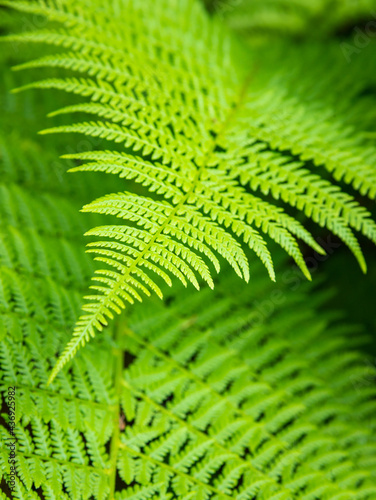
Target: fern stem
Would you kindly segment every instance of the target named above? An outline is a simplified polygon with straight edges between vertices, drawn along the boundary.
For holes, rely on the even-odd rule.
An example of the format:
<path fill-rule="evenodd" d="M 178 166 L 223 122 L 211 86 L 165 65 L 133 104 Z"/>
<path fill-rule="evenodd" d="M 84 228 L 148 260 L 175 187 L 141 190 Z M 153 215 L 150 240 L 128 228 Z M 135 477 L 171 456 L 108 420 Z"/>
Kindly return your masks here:
<path fill-rule="evenodd" d="M 110 478 L 109 483 L 110 487 L 109 500 L 114 500 L 115 496 L 116 480 L 117 462 L 120 440 L 120 428 L 119 424 L 120 408 L 120 396 L 122 381 L 123 359 L 123 353 L 118 344 L 121 332 L 121 321 L 115 321 L 114 326 L 114 340 L 115 344 L 114 351 L 115 364 L 114 375 L 114 390 L 117 401 L 114 411 L 113 423 L 114 429 L 111 439 L 110 448 Z"/>

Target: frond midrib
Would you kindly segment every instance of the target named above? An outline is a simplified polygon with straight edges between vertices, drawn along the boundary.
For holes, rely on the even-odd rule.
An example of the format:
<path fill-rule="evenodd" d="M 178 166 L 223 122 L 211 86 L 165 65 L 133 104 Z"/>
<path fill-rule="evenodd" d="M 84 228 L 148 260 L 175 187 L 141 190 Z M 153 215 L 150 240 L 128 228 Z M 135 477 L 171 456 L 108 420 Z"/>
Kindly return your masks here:
<path fill-rule="evenodd" d="M 121 329 L 120 325 L 122 324 L 119 320 L 114 322 L 114 339 L 115 345 L 113 349 L 114 359 L 115 365 L 113 383 L 116 400 L 116 404 L 113 410 L 113 429 L 114 429 L 110 444 L 110 457 L 109 461 L 110 465 L 110 487 L 109 500 L 114 500 L 115 495 L 117 468 L 118 455 L 120 443 L 120 426 L 119 421 L 121 412 L 120 399 L 121 388 L 123 369 L 123 352 L 117 344 L 121 335 Z"/>

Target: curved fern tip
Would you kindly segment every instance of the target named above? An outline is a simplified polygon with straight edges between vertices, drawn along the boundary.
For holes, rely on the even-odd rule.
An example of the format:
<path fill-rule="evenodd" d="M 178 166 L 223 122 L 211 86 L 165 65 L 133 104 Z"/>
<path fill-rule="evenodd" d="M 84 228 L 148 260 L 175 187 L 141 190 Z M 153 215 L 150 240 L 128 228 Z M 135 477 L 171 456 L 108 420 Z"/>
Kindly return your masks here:
<path fill-rule="evenodd" d="M 51 373 L 47 381 L 47 382 L 46 386 L 48 387 L 53 383 L 59 372 L 61 368 L 57 368 L 58 365 L 56 364 Z"/>
<path fill-rule="evenodd" d="M 46 135 L 55 133 L 55 129 L 53 128 L 48 128 L 46 129 L 45 129 L 38 131 L 38 134 L 41 135 Z"/>
<path fill-rule="evenodd" d="M 367 264 L 365 260 L 361 260 L 363 261 L 360 261 L 360 266 L 363 273 L 363 274 L 367 274 L 368 270 L 368 268 Z"/>
<path fill-rule="evenodd" d="M 308 281 L 312 281 L 312 276 L 307 266 L 303 266 L 305 267 L 300 267 L 300 268 L 304 275 L 307 279 Z"/>
<path fill-rule="evenodd" d="M 83 206 L 80 210 L 80 212 L 87 213 L 85 212 L 90 212 L 90 208 L 89 210 L 91 204 L 87 204 Z M 91 234 L 91 231 L 94 229 L 90 230 L 84 233 L 84 236 L 87 236 Z M 73 170 L 74 169 L 70 169 L 69 171 Z"/>
<path fill-rule="evenodd" d="M 76 159 L 76 155 L 74 154 L 69 153 L 71 154 L 66 154 L 60 155 L 60 158 L 63 159 Z"/>
<path fill-rule="evenodd" d="M 10 91 L 12 94 L 16 94 L 21 92 L 35 88 L 35 86 L 32 82 L 31 84 L 22 85 L 22 86 L 11 89 Z"/>
<path fill-rule="evenodd" d="M 23 68 L 24 66 L 24 64 L 18 64 L 11 67 L 12 72 L 13 71 L 19 71 L 25 68 Z"/>
<path fill-rule="evenodd" d="M 316 251 L 319 255 L 326 256 L 327 254 L 326 250 L 320 245 L 316 243 L 316 245 L 312 247 L 314 251 Z"/>

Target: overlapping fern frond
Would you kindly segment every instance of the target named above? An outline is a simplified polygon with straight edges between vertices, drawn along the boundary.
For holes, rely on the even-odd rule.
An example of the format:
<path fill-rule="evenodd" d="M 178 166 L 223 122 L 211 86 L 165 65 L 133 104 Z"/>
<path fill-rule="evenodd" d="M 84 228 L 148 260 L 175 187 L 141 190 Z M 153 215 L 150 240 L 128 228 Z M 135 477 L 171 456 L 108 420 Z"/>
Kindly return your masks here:
<path fill-rule="evenodd" d="M 45 16 L 49 22 L 41 29 L 8 37 L 12 42 L 43 43 L 58 47 L 59 52 L 19 66 L 23 68 L 59 68 L 71 72 L 66 77 L 50 78 L 32 83 L 28 87 L 63 90 L 90 99 L 59 110 L 51 114 L 85 114 L 91 117 L 77 123 L 48 129 L 45 133 L 79 133 L 111 143 L 107 150 L 67 155 L 83 163 L 72 170 L 105 172 L 117 175 L 128 182 L 119 182 L 119 193 L 105 196 L 85 206 L 83 211 L 115 215 L 122 223 L 94 228 L 87 234 L 99 238 L 88 247 L 106 266 L 95 275 L 94 295 L 90 295 L 73 337 L 53 374 L 92 336 L 128 304 L 154 292 L 161 294 L 160 279 L 170 285 L 172 275 L 197 286 L 202 279 L 213 287 L 212 271 L 219 268 L 221 259 L 227 260 L 239 276 L 249 279 L 247 247 L 254 251 L 266 267 L 271 278 L 276 277 L 266 240 L 272 238 L 295 260 L 308 278 L 309 273 L 297 243 L 299 238 L 318 252 L 324 252 L 299 221 L 283 209 L 286 205 L 301 211 L 320 225 L 327 227 L 350 247 L 364 270 L 366 266 L 353 229 L 376 241 L 376 226 L 369 214 L 352 196 L 342 191 L 330 178 L 350 184 L 363 195 L 375 198 L 376 172 L 374 143 L 365 128 L 375 123 L 366 107 L 369 97 L 360 93 L 373 81 L 369 74 L 359 79 L 358 68 L 369 54 L 361 54 L 350 72 L 333 47 L 327 47 L 325 59 L 313 48 L 305 48 L 304 56 L 310 68 L 318 63 L 308 76 L 293 65 L 297 55 L 286 50 L 283 63 L 277 48 L 270 57 L 261 49 L 244 48 L 218 20 L 210 18 L 199 1 L 162 2 L 122 0 L 105 3 L 94 0 L 66 0 L 10 1 L 1 0 L 1 4 L 32 14 Z M 149 196 L 140 195 L 136 183 L 148 188 Z M 314 90 L 309 86 L 315 74 L 321 75 Z M 364 112 L 363 126 L 357 127 Z"/>
<path fill-rule="evenodd" d="M 325 498 L 347 500 L 371 500 L 376 498 L 375 387 L 369 383 L 376 371 L 354 347 L 353 327 L 336 324 L 329 314 L 318 313 L 308 295 L 300 288 L 297 293 L 281 285 L 277 302 L 274 287 L 264 279 L 261 265 L 255 264 L 253 287 L 246 287 L 229 274 L 215 290 L 191 294 L 178 286 L 168 302 L 151 301 L 148 310 L 140 306 L 131 309 L 126 322 L 117 325 L 118 338 L 111 338 L 107 329 L 99 340 L 76 356 L 69 371 L 60 372 L 51 386 L 45 388 L 50 371 L 70 334 L 69 329 L 74 313 L 68 312 L 58 285 L 52 291 L 48 274 L 42 277 L 40 289 L 57 298 L 52 309 L 42 295 L 29 292 L 25 286 L 19 288 L 19 301 L 8 301 L 8 309 L 1 310 L 1 319 L 12 317 L 23 333 L 18 336 L 14 327 L 0 343 L 0 365 L 3 395 L 8 385 L 17 387 L 17 468 L 19 479 L 13 497 L 17 499 L 165 499 L 265 500 Z M 8 450 L 2 443 L 0 461 L 3 474 L 7 469 Z M 65 267 L 67 279 L 74 274 L 74 268 Z M 8 436 L 5 426 L 1 430 L 3 444 Z M 29 281 L 20 277 L 23 285 Z"/>
<path fill-rule="evenodd" d="M 374 18 L 376 13 L 376 0 L 342 0 L 338 1 L 328 0 L 203 0 L 209 11 L 218 16 L 225 18 L 229 25 L 244 36 L 257 37 L 261 35 L 272 36 L 292 36 L 302 38 L 321 38 L 350 27 L 357 23 L 362 23 Z"/>
<path fill-rule="evenodd" d="M 367 340 L 348 324 L 344 326 L 314 305 L 326 298 L 319 293 L 313 297 L 306 293 L 303 284 L 293 292 L 290 279 L 296 280 L 296 271 L 288 271 L 278 290 L 265 277 L 260 263 L 253 266 L 253 287 L 246 286 L 227 271 L 213 293 L 208 289 L 193 294 L 178 285 L 167 301 L 150 300 L 148 309 L 136 305 L 123 323 L 117 324 L 115 339 L 108 329 L 96 342 L 76 356 L 69 370 L 60 372 L 50 387 L 45 386 L 56 360 L 64 348 L 80 309 L 82 290 L 93 270 L 92 260 L 84 253 L 81 235 L 86 225 L 100 222 L 76 214 L 78 201 L 94 190 L 81 176 L 72 188 L 58 176 L 48 153 L 26 140 L 3 133 L 0 168 L 1 178 L 0 323 L 1 327 L 0 358 L 2 408 L 6 404 L 7 386 L 16 386 L 17 484 L 12 496 L 17 500 L 145 499 L 246 499 L 329 498 L 373 500 L 376 496 L 375 388 L 372 384 L 376 370 L 356 347 Z M 9 453 L 4 440 L 9 437 L 5 414 L 1 416 L 0 474 L 7 479 Z M 5 500 L 9 493 L 3 481 L 0 499 Z M 37 184 L 40 196 L 33 196 Z"/>

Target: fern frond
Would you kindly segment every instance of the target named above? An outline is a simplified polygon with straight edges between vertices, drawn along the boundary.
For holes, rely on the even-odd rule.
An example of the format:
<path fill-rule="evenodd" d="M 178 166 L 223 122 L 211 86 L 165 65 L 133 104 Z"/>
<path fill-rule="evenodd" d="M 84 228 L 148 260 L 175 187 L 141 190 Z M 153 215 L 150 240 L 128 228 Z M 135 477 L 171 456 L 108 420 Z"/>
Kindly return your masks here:
<path fill-rule="evenodd" d="M 82 113 L 92 118 L 48 129 L 42 133 L 76 133 L 106 141 L 105 150 L 65 155 L 84 163 L 72 170 L 106 172 L 143 186 L 149 193 L 130 193 L 129 182 L 116 189 L 119 193 L 103 197 L 85 206 L 84 211 L 118 216 L 121 223 L 93 229 L 86 234 L 102 238 L 90 249 L 105 266 L 95 275 L 93 288 L 99 293 L 89 296 L 71 340 L 51 378 L 97 330 L 101 331 L 116 312 L 153 291 L 162 294 L 156 274 L 169 284 L 171 274 L 198 287 L 201 280 L 213 286 L 211 266 L 218 270 L 221 260 L 225 260 L 247 281 L 249 276 L 246 249 L 251 249 L 264 264 L 271 278 L 275 279 L 271 255 L 267 247 L 267 238 L 274 240 L 292 257 L 308 279 L 309 272 L 297 242 L 299 238 L 320 253 L 324 252 L 302 224 L 283 210 L 291 208 L 336 234 L 352 251 L 364 272 L 366 264 L 354 231 L 358 231 L 375 242 L 376 226 L 367 210 L 334 182 L 339 181 L 349 184 L 362 195 L 375 198 L 376 174 L 374 148 L 364 128 L 375 124 L 368 109 L 369 99 L 363 92 L 372 78 L 366 67 L 375 57 L 368 51 L 360 54 L 349 71 L 346 62 L 338 57 L 336 44 L 303 45 L 297 48 L 282 42 L 280 47 L 244 45 L 217 19 L 210 18 L 197 0 L 150 2 L 116 1 L 105 6 L 96 0 L 51 2 L 46 0 L 26 2 L 1 0 L 1 4 L 27 13 L 45 16 L 49 22 L 44 29 L 7 37 L 11 41 L 48 44 L 61 49 L 59 53 L 18 65 L 18 69 L 58 68 L 75 74 L 29 83 L 26 88 L 58 89 L 89 99 L 52 112 L 52 116 Z M 312 89 L 312 81 L 320 82 Z"/>
<path fill-rule="evenodd" d="M 8 335 L 0 344 L 0 366 L 3 376 L 2 392 L 9 385 L 16 385 L 17 397 L 18 481 L 15 498 L 29 498 L 36 489 L 46 498 L 92 499 L 129 498 L 172 498 L 250 499 L 313 498 L 324 494 L 327 498 L 376 498 L 375 388 L 360 383 L 355 391 L 353 382 L 364 377 L 364 357 L 354 348 L 348 348 L 348 338 L 354 334 L 352 326 L 336 324 L 327 314 L 315 310 L 307 292 L 280 288 L 286 300 L 272 309 L 258 322 L 257 302 L 269 301 L 274 288 L 264 280 L 261 265 L 254 268 L 254 287 L 245 287 L 224 271 L 221 286 L 193 294 L 178 286 L 168 305 L 160 301 L 151 301 L 147 314 L 142 306 L 131 308 L 126 324 L 118 323 L 117 338 L 111 338 L 106 329 L 94 350 L 89 347 L 73 360 L 70 371 L 61 371 L 47 389 L 46 382 L 56 357 L 69 337 L 69 319 L 58 327 L 51 311 L 38 294 L 32 294 L 31 304 L 37 304 L 54 330 L 32 328 L 34 317 L 33 307 L 15 320 L 27 326 L 21 338 Z M 1 470 L 6 471 L 6 461 L 0 457 Z M 369 375 L 375 376 L 375 368 L 369 367 Z M 1 438 L 8 437 L 3 426 Z M 47 275 L 43 283 L 44 290 L 49 279 Z"/>
<path fill-rule="evenodd" d="M 360 0 L 356 2 L 349 0 L 342 0 L 338 3 L 327 0 L 244 0 L 240 2 L 228 0 L 203 0 L 212 14 L 225 18 L 228 24 L 243 36 L 251 38 L 271 36 L 278 37 L 285 36 L 311 38 L 315 39 L 326 37 L 330 34 L 337 33 L 350 25 L 370 19 L 375 8 L 376 4 L 374 0 Z"/>
<path fill-rule="evenodd" d="M 86 190 L 92 191 L 95 187 L 78 179 L 74 189 L 59 181 L 59 172 L 49 153 L 8 131 L 2 137 L 0 144 L 1 197 L 0 202 L 1 223 L 0 230 L 0 352 L 1 392 L 5 396 L 9 384 L 15 384 L 17 393 L 16 416 L 18 420 L 17 443 L 17 477 L 14 498 L 39 498 L 38 489 L 43 488 L 43 498 L 104 498 L 108 491 L 108 474 L 103 470 L 105 453 L 103 442 L 98 440 L 93 428 L 100 422 L 103 439 L 107 439 L 112 425 L 106 413 L 112 401 L 111 390 L 108 381 L 94 373 L 96 369 L 89 364 L 84 379 L 80 376 L 87 366 L 79 362 L 70 379 L 62 377 L 60 388 L 65 391 L 64 397 L 46 388 L 49 370 L 61 340 L 73 326 L 80 310 L 82 293 L 94 269 L 82 250 L 82 232 L 87 227 L 83 218 L 76 218 L 80 199 L 87 196 Z M 2 478 L 7 479 L 9 454 L 4 442 L 9 436 L 6 422 L 2 419 L 0 428 L 1 440 L 0 465 Z M 34 197 L 36 185 L 40 196 Z"/>

